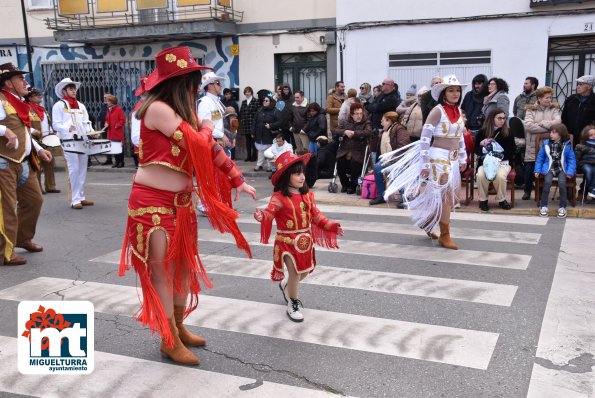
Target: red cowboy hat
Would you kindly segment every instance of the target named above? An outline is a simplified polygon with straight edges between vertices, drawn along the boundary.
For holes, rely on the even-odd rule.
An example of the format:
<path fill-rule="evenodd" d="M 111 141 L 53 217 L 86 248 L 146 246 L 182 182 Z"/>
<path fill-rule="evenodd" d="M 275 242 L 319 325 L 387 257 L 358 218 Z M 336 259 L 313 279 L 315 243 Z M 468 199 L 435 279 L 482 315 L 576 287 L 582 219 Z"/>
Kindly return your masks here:
<path fill-rule="evenodd" d="M 188 47 L 175 47 L 163 50 L 155 56 L 157 68 L 147 77 L 145 84 L 145 90 L 149 91 L 161 83 L 171 78 L 202 70 L 214 70 L 212 68 L 198 64 L 192 55 Z"/>
<path fill-rule="evenodd" d="M 278 182 L 281 177 L 290 166 L 298 162 L 303 162 L 306 166 L 311 157 L 311 153 L 307 153 L 301 156 L 296 156 L 292 151 L 288 151 L 281 154 L 275 161 L 276 172 L 272 175 L 271 181 L 273 185 L 277 185 Z"/>
<path fill-rule="evenodd" d="M 142 94 L 146 92 L 145 85 L 148 78 L 148 75 L 147 75 L 140 77 L 140 84 L 138 88 L 136 90 L 134 94 L 138 97 L 142 95 Z"/>

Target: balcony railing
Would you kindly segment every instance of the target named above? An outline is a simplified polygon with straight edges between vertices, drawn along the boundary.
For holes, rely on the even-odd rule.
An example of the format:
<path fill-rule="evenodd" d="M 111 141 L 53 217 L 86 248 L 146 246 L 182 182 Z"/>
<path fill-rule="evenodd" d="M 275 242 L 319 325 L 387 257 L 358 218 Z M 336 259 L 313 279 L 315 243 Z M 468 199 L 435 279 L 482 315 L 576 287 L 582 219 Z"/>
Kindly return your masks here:
<path fill-rule="evenodd" d="M 243 18 L 243 13 L 234 9 L 232 0 L 108 0 L 53 0 L 54 6 L 54 17 L 45 19 L 47 28 L 58 31 L 66 31 L 107 28 L 116 27 L 164 24 L 179 22 L 208 21 L 212 20 L 236 23 L 241 22 Z M 163 6 L 160 8 L 143 8 L 146 3 L 150 6 Z"/>

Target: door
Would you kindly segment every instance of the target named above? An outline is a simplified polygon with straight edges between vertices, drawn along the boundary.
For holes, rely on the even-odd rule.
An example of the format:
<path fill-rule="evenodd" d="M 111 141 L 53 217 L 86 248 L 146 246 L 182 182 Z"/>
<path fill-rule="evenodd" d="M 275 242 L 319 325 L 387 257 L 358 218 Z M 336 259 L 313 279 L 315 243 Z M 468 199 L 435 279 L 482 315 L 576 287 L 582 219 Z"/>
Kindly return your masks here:
<path fill-rule="evenodd" d="M 327 94 L 326 63 L 326 57 L 325 53 L 299 53 L 297 54 L 286 54 L 278 55 L 277 60 L 278 71 L 276 81 L 276 85 L 286 83 L 292 88 L 292 92 L 302 90 L 309 103 L 316 102 L 323 107 L 325 103 Z"/>
<path fill-rule="evenodd" d="M 576 79 L 581 76 L 586 75 L 593 75 L 595 72 L 595 35 L 580 36 L 560 38 L 550 38 L 548 54 L 548 61 L 546 79 L 546 85 L 552 86 L 556 95 L 557 100 L 560 104 L 564 103 L 565 99 L 576 92 Z"/>

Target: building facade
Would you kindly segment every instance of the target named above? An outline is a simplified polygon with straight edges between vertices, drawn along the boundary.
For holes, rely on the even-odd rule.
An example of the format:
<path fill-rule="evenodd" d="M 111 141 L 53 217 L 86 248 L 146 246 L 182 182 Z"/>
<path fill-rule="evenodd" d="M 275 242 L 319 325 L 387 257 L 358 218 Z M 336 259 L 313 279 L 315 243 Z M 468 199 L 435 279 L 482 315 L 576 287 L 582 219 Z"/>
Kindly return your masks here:
<path fill-rule="evenodd" d="M 88 105 L 90 116 L 95 119 L 99 116 L 103 94 L 109 92 L 117 96 L 126 111 L 131 111 L 137 99 L 132 95 L 141 76 L 154 70 L 154 55 L 164 48 L 183 45 L 191 48 L 194 56 L 201 62 L 215 68 L 217 74 L 225 76 L 224 87 L 235 89 L 241 94 L 244 86 L 251 85 L 255 90 L 264 89 L 274 90 L 276 84 L 287 82 L 295 89 L 305 90 L 307 96 L 319 101 L 325 99 L 328 79 L 334 81 L 336 67 L 334 42 L 335 14 L 335 1 L 323 1 L 309 0 L 300 2 L 265 0 L 254 1 L 246 0 L 94 0 L 87 2 L 78 2 L 71 0 L 25 0 L 31 64 L 28 60 L 22 11 L 17 1 L 1 0 L 5 17 L 5 27 L 0 32 L 0 56 L 3 60 L 15 62 L 21 69 L 32 69 L 34 84 L 46 92 L 46 103 L 51 105 L 54 99 L 53 86 L 65 76 L 84 83 L 80 91 L 80 99 Z"/>
<path fill-rule="evenodd" d="M 377 83 L 387 76 L 394 78 L 402 94 L 413 82 L 419 87 L 430 84 L 432 76 L 456 73 L 461 81 L 470 82 L 477 73 L 504 78 L 509 83 L 511 102 L 522 90 L 523 82 L 527 76 L 536 76 L 542 85 L 552 85 L 560 102 L 575 91 L 574 80 L 583 74 L 595 74 L 595 32 L 593 26 L 595 19 L 595 2 L 570 0 L 503 0 L 496 2 L 465 0 L 447 4 L 440 0 L 418 0 L 413 7 L 410 2 L 400 1 L 370 0 L 365 2 L 354 0 L 339 0 L 337 10 L 338 39 L 343 52 L 343 65 L 338 64 L 338 69 L 343 68 L 347 86 L 354 86 L 363 82 Z"/>

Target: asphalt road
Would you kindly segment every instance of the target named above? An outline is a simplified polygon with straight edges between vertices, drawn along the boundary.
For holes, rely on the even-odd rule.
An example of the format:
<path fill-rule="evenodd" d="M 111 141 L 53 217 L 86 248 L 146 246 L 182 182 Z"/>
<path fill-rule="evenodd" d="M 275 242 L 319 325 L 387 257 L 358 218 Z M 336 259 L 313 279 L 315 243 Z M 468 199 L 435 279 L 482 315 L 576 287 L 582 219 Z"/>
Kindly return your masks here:
<path fill-rule="evenodd" d="M 201 357 L 201 365 L 193 370 L 172 365 L 158 353 L 158 339 L 134 321 L 131 311 L 116 309 L 120 296 L 124 307 L 137 281 L 133 271 L 120 278 L 113 260 L 121 246 L 132 173 L 88 173 L 86 195 L 97 204 L 79 211 L 69 208 L 65 193 L 46 195 L 35 241 L 45 246 L 43 253 L 25 254 L 30 264 L 20 267 L 0 267 L 0 333 L 8 347 L 16 337 L 18 299 L 11 298 L 7 291 L 22 299 L 40 298 L 33 282 L 47 283 L 44 277 L 55 278 L 56 285 L 89 282 L 76 288 L 95 305 L 95 351 L 108 354 L 96 360 L 95 377 L 102 377 L 103 384 L 95 386 L 88 375 L 73 380 L 63 376 L 52 376 L 43 387 L 35 376 L 22 376 L 5 359 L 0 384 L 1 396 L 45 396 L 79 389 L 80 396 L 148 396 L 150 383 L 141 376 L 133 377 L 120 366 L 101 367 L 101 360 L 112 361 L 111 354 L 173 380 L 173 390 L 151 389 L 153 396 L 186 396 L 185 388 L 201 396 L 223 396 L 223 392 L 209 389 L 211 384 L 226 384 L 225 396 L 311 396 L 408 397 L 526 397 L 543 320 L 566 220 L 466 214 L 453 220 L 453 234 L 462 250 L 456 253 L 437 248 L 423 233 L 413 230 L 407 217 L 390 208 L 369 209 L 320 206 L 329 218 L 341 221 L 347 228 L 341 251 L 317 251 L 319 268 L 300 289 L 305 308 L 305 322 L 298 327 L 285 318 L 280 290 L 260 270 L 270 270 L 272 247 L 253 244 L 254 263 L 246 259 L 230 242 L 211 231 L 205 219 L 200 217 L 200 251 L 215 286 L 202 296 L 209 315 L 202 317 L 200 305 L 190 326 L 208 339 L 208 347 L 193 350 Z M 235 206 L 242 216 L 241 229 L 255 243 L 260 227 L 249 220 L 253 209 L 267 203 L 243 197 Z M 270 181 L 263 177 L 252 181 L 261 199 L 271 194 Z M 218 321 L 219 310 L 242 318 Z M 56 176 L 64 192 L 64 174 Z M 0 356 L 9 355 L 7 349 L 0 349 Z M 61 299 L 56 294 L 43 299 Z"/>

